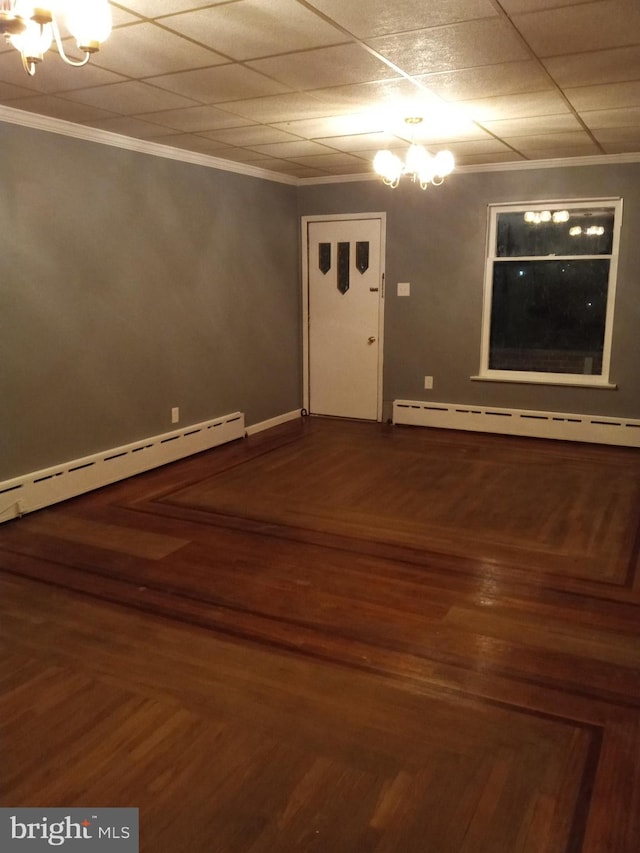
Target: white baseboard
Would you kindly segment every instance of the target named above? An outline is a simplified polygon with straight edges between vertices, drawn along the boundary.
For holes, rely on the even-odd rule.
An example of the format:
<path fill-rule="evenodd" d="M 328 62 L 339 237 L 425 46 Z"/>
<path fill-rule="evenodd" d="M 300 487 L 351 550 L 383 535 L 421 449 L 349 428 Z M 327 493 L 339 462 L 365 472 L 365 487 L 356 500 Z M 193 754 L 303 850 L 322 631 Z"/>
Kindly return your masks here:
<path fill-rule="evenodd" d="M 257 423 L 250 426 L 246 427 L 246 431 L 247 435 L 252 435 L 296 419 L 301 417 L 301 409 L 297 409 L 292 411 L 262 422 Z"/>
<path fill-rule="evenodd" d="M 396 400 L 393 405 L 393 423 L 399 424 L 423 426 L 514 435 L 636 447 L 640 447 L 640 420 L 590 415 L 570 414 L 433 402 Z"/>
<path fill-rule="evenodd" d="M 0 523 L 24 514 L 194 454 L 245 436 L 244 413 L 238 412 L 139 441 L 15 478 L 0 483 Z"/>

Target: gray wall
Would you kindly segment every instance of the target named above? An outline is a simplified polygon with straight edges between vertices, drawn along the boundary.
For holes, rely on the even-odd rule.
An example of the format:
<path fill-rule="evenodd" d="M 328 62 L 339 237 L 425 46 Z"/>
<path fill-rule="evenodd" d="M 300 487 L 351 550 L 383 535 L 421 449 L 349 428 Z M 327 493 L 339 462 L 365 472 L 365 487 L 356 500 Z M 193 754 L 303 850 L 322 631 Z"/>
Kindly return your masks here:
<path fill-rule="evenodd" d="M 0 124 L 3 169 L 0 219 L 0 480 L 171 430 L 170 407 L 180 406 L 181 424 L 191 424 L 237 410 L 244 411 L 249 425 L 301 407 L 299 241 L 295 187 L 168 160 L 25 128 Z"/>
<path fill-rule="evenodd" d="M 409 183 L 393 191 L 374 181 L 294 187 L 118 149 L 12 125 L 0 124 L 3 167 L 0 227 L 0 480 L 170 430 L 170 408 L 178 405 L 185 425 L 241 409 L 250 425 L 301 407 L 299 215 L 387 211 L 387 282 L 384 386 L 387 415 L 395 398 L 483 404 L 640 418 L 640 164 L 451 175 L 444 186 L 422 192 Z M 623 196 L 624 209 L 611 375 L 617 391 L 472 381 L 479 364 L 487 204 L 496 202 L 604 197 Z M 411 297 L 397 298 L 394 288 L 397 281 L 411 281 Z M 425 373 L 435 377 L 433 392 L 422 388 Z"/>
<path fill-rule="evenodd" d="M 640 418 L 640 164 L 474 173 L 453 173 L 443 186 L 422 191 L 409 182 L 393 190 L 377 182 L 342 183 L 300 187 L 299 213 L 305 215 L 387 211 L 384 398 L 386 416 L 394 399 L 428 400 Z M 610 380 L 618 385 L 618 390 L 471 381 L 480 368 L 481 323 L 488 204 L 501 202 L 609 197 L 623 196 L 624 206 Z M 411 297 L 397 297 L 395 289 L 397 281 L 411 282 Z M 424 391 L 424 375 L 434 375 L 434 390 Z"/>

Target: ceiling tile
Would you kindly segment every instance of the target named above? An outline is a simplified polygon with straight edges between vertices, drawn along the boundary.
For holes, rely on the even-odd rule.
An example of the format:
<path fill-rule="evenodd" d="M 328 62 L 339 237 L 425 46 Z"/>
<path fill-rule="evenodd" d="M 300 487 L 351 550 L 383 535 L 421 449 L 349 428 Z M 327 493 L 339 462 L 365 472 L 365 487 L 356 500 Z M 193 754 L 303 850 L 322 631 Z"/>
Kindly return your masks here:
<path fill-rule="evenodd" d="M 7 83 L 0 82 L 0 102 L 4 103 L 16 98 L 29 97 L 35 93 L 24 87 L 14 85 Z"/>
<path fill-rule="evenodd" d="M 490 0 L 446 0 L 446 2 L 426 3 L 422 0 L 396 0 L 392 3 L 387 0 L 354 0 L 348 3 L 343 0 L 312 0 L 312 5 L 333 19 L 341 26 L 358 37 L 363 38 L 439 26 L 479 18 L 496 16 L 496 11 Z"/>
<path fill-rule="evenodd" d="M 228 62 L 228 59 L 150 23 L 140 23 L 117 31 L 116 35 L 105 43 L 96 61 L 100 67 L 138 78 L 196 68 Z"/>
<path fill-rule="evenodd" d="M 125 0 L 120 5 L 133 12 L 143 16 L 152 18 L 190 10 L 201 6 L 206 4 L 197 0 Z M 219 3 L 226 3 L 230 0 L 207 0 L 207 5 L 215 5 Z"/>
<path fill-rule="evenodd" d="M 527 160 L 534 161 L 541 160 L 559 159 L 566 160 L 579 157 L 591 157 L 603 154 L 601 147 L 595 144 L 582 146 L 564 147 L 556 149 L 528 149 L 522 152 L 525 156 Z"/>
<path fill-rule="evenodd" d="M 640 6 L 636 0 L 600 0 L 600 1 L 513 16 L 513 21 L 528 43 L 539 56 L 546 57 L 637 44 L 640 40 Z"/>
<path fill-rule="evenodd" d="M 370 175 L 373 171 L 372 161 L 368 160 L 360 160 L 355 166 L 347 165 L 335 165 L 327 167 L 327 174 L 338 176 L 344 175 L 349 176 L 356 174 L 361 175 Z"/>
<path fill-rule="evenodd" d="M 130 23 L 139 21 L 139 17 L 135 14 L 116 6 L 110 2 L 112 17 L 113 28 L 118 27 Z"/>
<path fill-rule="evenodd" d="M 366 133 L 343 136 L 328 137 L 318 139 L 318 141 L 328 146 L 345 152 L 362 154 L 362 152 L 371 151 L 398 145 L 399 141 L 397 137 L 387 132 L 378 132 L 376 133 Z"/>
<path fill-rule="evenodd" d="M 600 143 L 607 144 L 613 143 L 618 144 L 633 145 L 636 151 L 640 150 L 640 129 L 637 127 L 621 127 L 619 128 L 610 128 L 594 129 L 593 134 Z M 624 150 L 630 150 L 628 147 Z"/>
<path fill-rule="evenodd" d="M 386 130 L 393 133 L 399 138 L 406 141 L 415 141 L 419 143 L 428 144 L 457 140 L 461 141 L 469 139 L 482 139 L 490 137 L 480 125 L 458 112 L 449 115 L 446 111 L 430 110 L 423 114 L 423 121 L 418 125 L 407 124 L 405 120 L 386 125 Z"/>
<path fill-rule="evenodd" d="M 187 134 L 178 134 L 171 136 L 164 136 L 157 140 L 153 140 L 160 144 L 210 155 L 224 157 L 228 146 L 223 146 L 208 139 L 198 136 Z"/>
<path fill-rule="evenodd" d="M 294 133 L 299 136 L 312 139 L 341 135 L 352 135 L 362 133 L 384 132 L 384 122 L 379 114 L 345 114 L 347 115 L 329 116 L 281 122 L 275 125 L 280 129 Z"/>
<path fill-rule="evenodd" d="M 237 127 L 247 123 L 244 120 L 211 106 L 197 106 L 144 114 L 144 120 L 185 132 L 196 132 L 209 131 L 219 128 Z"/>
<path fill-rule="evenodd" d="M 233 146 L 247 146 L 272 143 L 297 141 L 298 137 L 292 134 L 264 125 L 250 125 L 245 127 L 235 127 L 231 129 L 213 130 L 202 134 L 208 137 Z M 235 117 L 236 122 L 242 120 Z"/>
<path fill-rule="evenodd" d="M 616 82 L 640 80 L 640 45 L 627 47 L 549 58 L 543 61 L 545 65 L 557 84 L 563 87 L 575 87 Z"/>
<path fill-rule="evenodd" d="M 234 63 L 153 78 L 153 84 L 195 100 L 210 104 L 245 98 L 252 98 L 283 93 L 287 91 L 287 87 L 239 64 Z"/>
<path fill-rule="evenodd" d="M 529 59 L 529 53 L 507 22 L 498 18 L 492 18 L 462 23 L 444 27 L 371 39 L 368 43 L 385 57 L 411 74 L 422 74 Z"/>
<path fill-rule="evenodd" d="M 588 111 L 581 113 L 581 118 L 590 129 L 620 128 L 629 127 L 640 128 L 640 106 L 634 107 L 608 110 Z"/>
<path fill-rule="evenodd" d="M 225 109 L 229 111 L 253 120 L 257 122 L 270 123 L 277 123 L 325 116 L 333 112 L 327 104 L 319 101 L 313 97 L 304 93 L 292 93 L 261 98 L 247 99 L 225 103 Z"/>
<path fill-rule="evenodd" d="M 508 145 L 499 140 L 489 137 L 490 138 L 479 140 L 469 140 L 457 142 L 451 142 L 447 144 L 446 148 L 452 152 L 456 158 L 465 155 L 479 155 L 500 153 L 505 154 L 513 154 Z"/>
<path fill-rule="evenodd" d="M 141 82 L 132 81 L 104 86 L 100 86 L 67 93 L 66 97 L 91 106 L 127 115 L 194 105 L 194 102 L 176 95 Z"/>
<path fill-rule="evenodd" d="M 640 102 L 640 80 L 637 81 L 566 89 L 565 94 L 573 105 L 579 112 L 591 110 L 610 109 L 625 107 L 636 107 Z"/>
<path fill-rule="evenodd" d="M 255 59 L 282 53 L 344 42 L 346 38 L 341 32 L 294 0 L 238 0 L 224 5 L 210 7 L 163 19 L 163 25 L 237 60 Z"/>
<path fill-rule="evenodd" d="M 107 111 L 93 106 L 71 102 L 65 99 L 44 95 L 31 97 L 17 100 L 11 102 L 11 107 L 28 111 L 71 122 L 79 123 L 95 119 L 109 117 L 114 114 Z"/>
<path fill-rule="evenodd" d="M 559 133 L 539 134 L 527 136 L 508 137 L 508 136 L 503 137 L 503 141 L 512 147 L 520 151 L 526 152 L 526 150 L 534 149 L 538 150 L 566 148 L 592 145 L 593 141 L 585 131 L 570 131 L 572 132 Z"/>
<path fill-rule="evenodd" d="M 417 78 L 421 83 L 446 100 L 466 100 L 539 91 L 552 88 L 552 84 L 548 76 L 536 61 L 513 62 L 424 75 Z"/>
<path fill-rule="evenodd" d="M 501 0 L 501 5 L 509 15 L 526 12 L 533 12 L 553 8 L 578 5 L 582 3 L 593 3 L 595 0 Z"/>
<path fill-rule="evenodd" d="M 294 174 L 297 169 L 301 168 L 299 164 L 284 160 L 280 160 L 275 158 L 267 158 L 269 159 L 257 160 L 250 165 L 282 174 L 289 175 Z"/>
<path fill-rule="evenodd" d="M 226 147 L 223 153 L 219 154 L 226 159 L 238 162 L 265 162 L 271 158 L 264 157 L 266 155 L 241 147 Z"/>
<path fill-rule="evenodd" d="M 441 99 L 427 90 L 419 88 L 412 82 L 403 78 L 395 78 L 390 80 L 313 90 L 313 97 L 329 103 L 332 107 L 355 113 L 374 112 L 383 113 L 388 121 L 402 119 L 410 115 L 424 115 L 430 110 L 443 107 Z"/>
<path fill-rule="evenodd" d="M 357 44 L 346 44 L 248 62 L 250 67 L 278 80 L 290 87 L 300 90 L 380 80 L 398 76 L 390 67 Z"/>
<path fill-rule="evenodd" d="M 13 49 L 0 53 L 0 79 L 5 82 L 25 89 L 34 94 L 52 94 L 63 91 L 124 81 L 124 77 L 98 67 L 92 62 L 81 68 L 74 68 L 64 63 L 55 51 L 49 51 L 40 65 L 34 77 L 29 77 L 24 71 L 19 53 Z"/>
<path fill-rule="evenodd" d="M 287 159 L 292 159 L 309 155 L 336 153 L 326 146 L 315 141 L 303 140 L 296 141 L 258 145 L 252 146 L 253 150 L 264 155 Z"/>
<path fill-rule="evenodd" d="M 537 92 L 468 101 L 458 103 L 470 117 L 479 122 L 512 118 L 522 118 L 567 113 L 571 111 L 560 94 L 554 91 Z"/>
<path fill-rule="evenodd" d="M 605 154 L 616 155 L 629 153 L 636 154 L 640 146 L 638 141 L 635 142 L 621 143 L 601 143 L 603 149 Z"/>
<path fill-rule="evenodd" d="M 296 162 L 305 165 L 329 170 L 337 166 L 357 167 L 364 165 L 362 160 L 346 153 L 332 153 L 325 154 L 295 157 Z"/>
<path fill-rule="evenodd" d="M 499 120 L 495 121 L 483 121 L 483 127 L 500 137 L 507 136 L 511 137 L 520 136 L 528 136 L 537 132 L 553 133 L 578 130 L 582 129 L 578 119 L 571 113 L 540 116 Z"/>
<path fill-rule="evenodd" d="M 292 164 L 286 173 L 299 178 L 311 178 L 324 176 L 326 173 L 321 170 L 312 168 L 305 166 Z"/>
<path fill-rule="evenodd" d="M 458 167 L 491 164 L 506 163 L 522 161 L 525 159 L 523 155 L 510 151 L 502 153 L 497 153 L 477 154 L 456 156 L 456 164 Z"/>
<path fill-rule="evenodd" d="M 474 122 L 467 120 L 463 122 L 441 122 L 435 117 L 432 121 L 429 115 L 422 124 L 413 131 L 396 126 L 393 129 L 397 136 L 408 141 L 412 139 L 421 144 L 430 144 L 444 142 L 485 139 L 492 137 Z"/>
<path fill-rule="evenodd" d="M 138 138 L 147 139 L 171 135 L 174 131 L 171 129 L 130 117 L 111 117 L 109 118 L 85 121 L 84 124 L 90 126 L 117 134 Z"/>

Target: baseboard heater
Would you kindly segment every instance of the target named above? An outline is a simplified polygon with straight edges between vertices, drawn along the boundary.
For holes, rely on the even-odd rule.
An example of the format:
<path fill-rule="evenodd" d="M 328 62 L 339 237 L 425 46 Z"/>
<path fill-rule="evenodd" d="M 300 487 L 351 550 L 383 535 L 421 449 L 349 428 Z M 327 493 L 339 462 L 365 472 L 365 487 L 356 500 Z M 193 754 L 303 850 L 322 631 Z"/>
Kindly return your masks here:
<path fill-rule="evenodd" d="M 245 436 L 244 414 L 237 412 L 232 414 L 119 447 L 0 483 L 0 523 L 24 514 L 177 460 Z"/>
<path fill-rule="evenodd" d="M 640 420 L 576 414 L 568 414 L 433 402 L 396 400 L 393 405 L 393 423 L 397 424 L 433 427 L 585 442 L 640 447 Z"/>

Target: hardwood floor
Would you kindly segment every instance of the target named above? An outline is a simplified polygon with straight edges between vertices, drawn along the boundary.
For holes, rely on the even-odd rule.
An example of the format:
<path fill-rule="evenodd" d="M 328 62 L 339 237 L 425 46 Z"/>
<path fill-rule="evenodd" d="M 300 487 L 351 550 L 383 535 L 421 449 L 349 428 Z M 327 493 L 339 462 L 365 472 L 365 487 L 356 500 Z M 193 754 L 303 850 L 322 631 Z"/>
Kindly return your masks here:
<path fill-rule="evenodd" d="M 638 853 L 640 842 L 640 456 L 635 450 L 305 418 L 0 526 L 1 719 L 5 746 L 0 772 L 3 806 L 139 806 L 142 851 L 160 853 L 293 853 Z"/>

